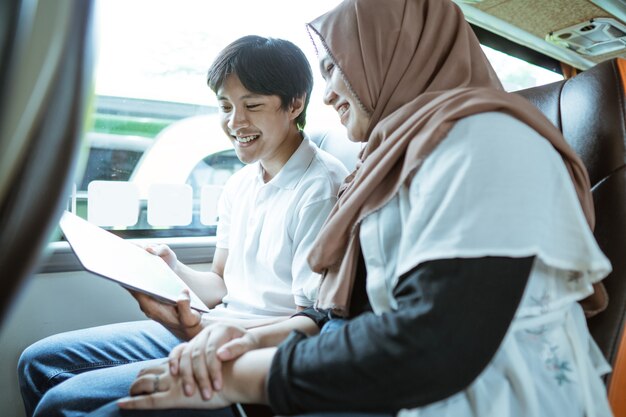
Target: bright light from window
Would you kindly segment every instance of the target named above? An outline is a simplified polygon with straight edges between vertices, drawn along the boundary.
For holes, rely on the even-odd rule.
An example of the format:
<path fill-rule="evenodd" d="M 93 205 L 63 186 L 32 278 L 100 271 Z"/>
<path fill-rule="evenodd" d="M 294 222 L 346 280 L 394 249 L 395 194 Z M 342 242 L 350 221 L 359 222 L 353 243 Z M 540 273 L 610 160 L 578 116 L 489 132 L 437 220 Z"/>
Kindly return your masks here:
<path fill-rule="evenodd" d="M 506 91 L 514 91 L 555 82 L 563 79 L 562 75 L 524 61 L 488 47 L 483 46 L 483 50 L 499 77 Z"/>
<path fill-rule="evenodd" d="M 237 38 L 251 34 L 288 39 L 300 47 L 312 63 L 315 82 L 309 113 L 313 119 L 321 112 L 328 118 L 329 112 L 322 103 L 323 82 L 319 74 L 315 52 L 305 27 L 306 23 L 336 6 L 341 0 L 296 1 L 290 0 L 233 0 L 220 2 L 203 0 L 99 0 L 97 6 L 99 41 L 99 53 L 96 77 L 96 94 L 208 105 L 216 105 L 215 97 L 206 85 L 205 74 L 212 60 L 221 49 Z M 485 47 L 488 57 L 509 91 L 559 80 L 559 75 Z"/>
<path fill-rule="evenodd" d="M 205 77 L 206 71 L 217 53 L 229 43 L 242 36 L 251 34 L 288 39 L 300 47 L 311 61 L 317 86 L 322 82 L 317 70 L 315 52 L 305 27 L 306 23 L 334 7 L 341 0 L 320 0 L 303 2 L 290 0 L 248 0 L 219 2 L 203 0 L 99 0 L 97 13 L 99 25 L 99 55 L 96 79 L 96 94 L 203 104 L 215 104 L 213 94 L 206 85 Z"/>

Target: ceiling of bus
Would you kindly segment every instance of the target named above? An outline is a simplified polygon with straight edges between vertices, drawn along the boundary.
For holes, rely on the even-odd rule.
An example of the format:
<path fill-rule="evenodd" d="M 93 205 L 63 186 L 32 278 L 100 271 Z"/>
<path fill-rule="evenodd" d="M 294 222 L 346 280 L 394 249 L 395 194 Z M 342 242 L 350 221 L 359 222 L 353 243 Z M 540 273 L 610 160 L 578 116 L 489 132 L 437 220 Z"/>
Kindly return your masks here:
<path fill-rule="evenodd" d="M 615 17 L 589 0 L 473 0 L 454 0 L 458 3 L 462 2 L 467 7 L 475 8 L 506 23 L 517 27 L 535 36 L 529 37 L 525 43 L 544 42 L 547 34 L 600 17 Z M 621 52 L 595 56 L 581 55 L 583 58 L 597 63 L 611 58 L 620 56 L 626 59 L 626 51 L 622 50 Z M 532 49 L 538 49 L 541 45 L 529 45 Z M 622 24 L 626 23 L 618 19 Z"/>

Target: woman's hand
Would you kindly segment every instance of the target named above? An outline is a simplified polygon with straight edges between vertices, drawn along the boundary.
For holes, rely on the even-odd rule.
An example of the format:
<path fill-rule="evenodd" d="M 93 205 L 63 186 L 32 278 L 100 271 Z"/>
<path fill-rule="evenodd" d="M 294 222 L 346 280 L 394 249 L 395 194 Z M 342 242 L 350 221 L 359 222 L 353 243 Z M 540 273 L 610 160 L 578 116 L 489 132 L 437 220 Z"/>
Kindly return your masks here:
<path fill-rule="evenodd" d="M 180 376 L 183 382 L 183 392 L 190 397 L 196 395 L 196 384 L 203 399 L 209 400 L 216 391 L 220 391 L 223 386 L 222 362 L 235 359 L 247 351 L 259 348 L 259 341 L 251 332 L 239 326 L 226 324 L 214 324 L 207 327 L 188 343 L 182 344 L 174 348 L 169 356 L 169 369 L 172 375 Z"/>
<path fill-rule="evenodd" d="M 138 303 L 141 310 L 147 317 L 160 323 L 176 336 L 183 340 L 189 340 L 198 334 L 203 329 L 201 312 L 191 309 L 189 292 L 185 288 L 177 301 L 177 305 L 166 304 L 144 293 L 129 290 Z"/>
<path fill-rule="evenodd" d="M 167 362 L 163 364 L 144 369 L 140 373 L 137 378 L 131 386 L 130 391 L 131 397 L 124 398 L 118 401 L 118 406 L 123 409 L 159 409 L 182 408 L 194 408 L 213 409 L 226 407 L 232 404 L 220 393 L 214 393 L 210 401 L 204 400 L 197 391 L 195 395 L 188 396 L 183 393 L 183 383 L 182 378 L 173 375 L 169 372 Z"/>

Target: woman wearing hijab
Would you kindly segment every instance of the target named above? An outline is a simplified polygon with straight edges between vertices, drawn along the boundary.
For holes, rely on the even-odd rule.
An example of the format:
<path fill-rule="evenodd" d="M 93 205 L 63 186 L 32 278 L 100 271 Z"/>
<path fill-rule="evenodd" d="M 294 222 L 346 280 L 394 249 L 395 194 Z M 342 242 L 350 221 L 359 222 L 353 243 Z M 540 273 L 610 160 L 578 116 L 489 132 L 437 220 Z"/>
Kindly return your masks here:
<path fill-rule="evenodd" d="M 423 416 L 611 416 L 601 375 L 611 370 L 588 332 L 580 301 L 593 293 L 593 288 L 612 268 L 592 235 L 594 216 L 587 171 L 557 129 L 524 99 L 504 91 L 458 7 L 448 0 L 348 0 L 311 23 L 309 29 L 318 46 L 320 67 L 326 81 L 325 102 L 335 108 L 351 140 L 365 142 L 360 165 L 348 179 L 308 261 L 314 269 L 324 274 L 317 306 L 305 313 L 322 325 L 328 316 L 347 318 L 346 323 L 312 338 L 295 332 L 277 348 L 249 351 L 223 368 L 223 386 L 208 402 L 183 394 L 183 378 L 169 374 L 167 366 L 148 369 L 134 382 L 130 397 L 117 404 L 122 408 L 219 408 L 236 402 L 269 404 L 276 414 L 336 413 Z M 236 339 L 221 347 L 222 354 L 236 356 Z M 208 372 L 195 367 L 193 358 L 185 362 L 197 379 Z"/>

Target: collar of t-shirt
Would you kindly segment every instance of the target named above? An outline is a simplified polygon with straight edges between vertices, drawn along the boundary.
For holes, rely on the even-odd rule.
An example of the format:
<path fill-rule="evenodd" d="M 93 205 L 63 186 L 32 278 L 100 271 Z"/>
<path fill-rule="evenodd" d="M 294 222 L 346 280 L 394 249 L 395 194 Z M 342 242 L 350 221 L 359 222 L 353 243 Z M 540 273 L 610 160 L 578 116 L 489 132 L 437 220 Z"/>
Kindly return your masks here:
<path fill-rule="evenodd" d="M 311 143 L 305 133 L 302 142 L 279 172 L 267 183 L 279 188 L 286 189 L 294 189 L 308 168 L 315 154 L 315 145 Z M 260 182 L 264 184 L 263 175 L 264 171 L 260 163 L 257 162 L 258 166 L 257 177 Z"/>

